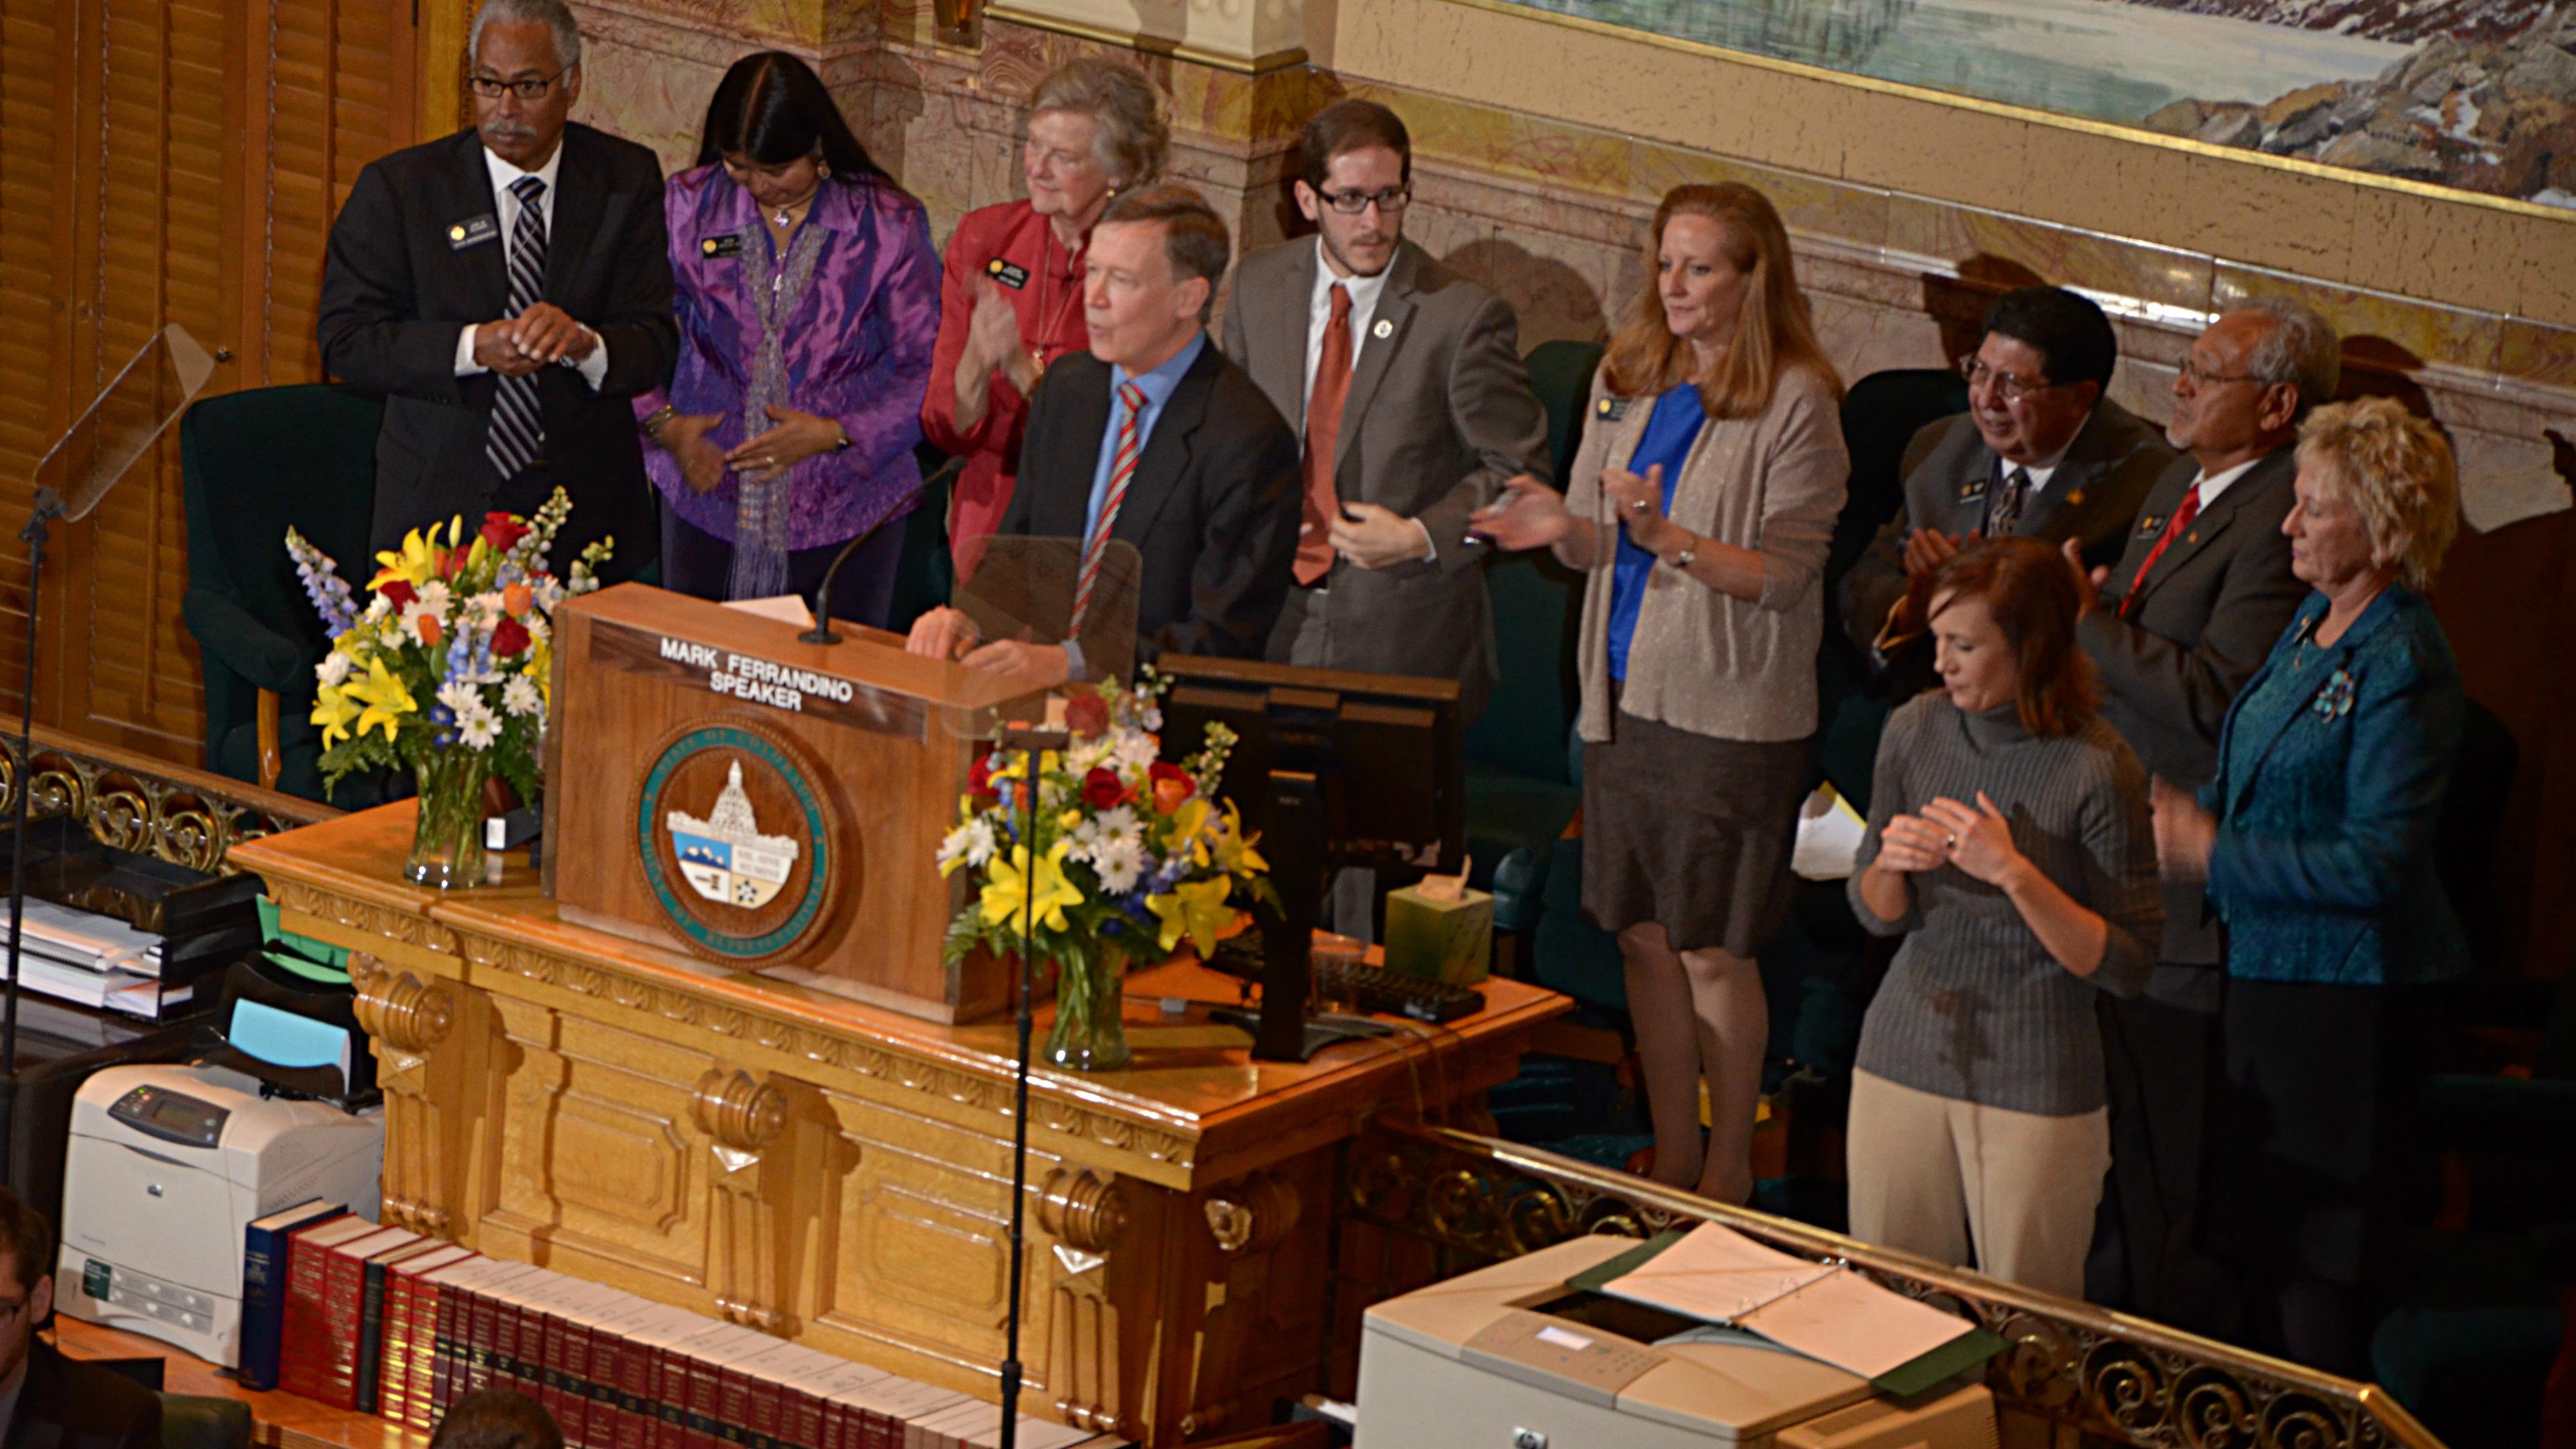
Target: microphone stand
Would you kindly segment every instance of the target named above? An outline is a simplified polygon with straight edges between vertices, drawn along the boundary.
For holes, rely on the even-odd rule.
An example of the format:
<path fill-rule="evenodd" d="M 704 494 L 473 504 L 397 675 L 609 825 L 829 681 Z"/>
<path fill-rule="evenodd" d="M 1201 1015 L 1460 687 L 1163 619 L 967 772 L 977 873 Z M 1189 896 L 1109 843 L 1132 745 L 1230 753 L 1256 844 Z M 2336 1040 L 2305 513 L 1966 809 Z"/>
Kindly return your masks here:
<path fill-rule="evenodd" d="M 817 589 L 813 607 L 814 622 L 811 628 L 798 636 L 799 642 L 827 646 L 841 642 L 842 636 L 831 629 L 829 605 L 832 587 L 839 571 L 860 546 L 875 535 L 872 529 L 847 542 L 833 559 Z M 922 492 L 926 494 L 949 479 L 962 469 L 965 459 L 962 455 L 952 457 L 925 479 Z M 881 528 L 902 521 L 888 518 L 877 526 Z"/>
<path fill-rule="evenodd" d="M 1027 1169 L 1030 1065 L 1033 1032 L 1034 952 L 1034 885 L 1038 856 L 1035 843 L 1040 750 L 1063 747 L 1068 738 L 1066 731 L 1036 727 L 1005 728 L 1001 746 L 1018 749 L 1022 755 L 1026 826 L 1022 841 L 1029 853 L 1023 905 L 1019 990 L 1015 1018 L 1016 1040 L 1014 1131 L 1009 1242 L 1010 1248 L 1005 1357 L 1000 1367 L 1001 1414 L 999 1449 L 1016 1449 L 1018 1405 L 1024 1371 L 1019 1352 L 1023 1318 L 1024 1230 Z"/>
<path fill-rule="evenodd" d="M 0 1174 L 14 1162 L 16 1099 L 19 1085 L 16 1066 L 29 804 L 33 784 L 32 709 L 38 660 L 38 618 L 42 570 L 51 523 L 65 512 L 64 500 L 49 487 L 37 488 L 30 518 L 18 536 L 29 548 L 26 661 L 21 690 L 22 705 L 12 803 L 12 857 L 5 987 L 0 987 Z"/>

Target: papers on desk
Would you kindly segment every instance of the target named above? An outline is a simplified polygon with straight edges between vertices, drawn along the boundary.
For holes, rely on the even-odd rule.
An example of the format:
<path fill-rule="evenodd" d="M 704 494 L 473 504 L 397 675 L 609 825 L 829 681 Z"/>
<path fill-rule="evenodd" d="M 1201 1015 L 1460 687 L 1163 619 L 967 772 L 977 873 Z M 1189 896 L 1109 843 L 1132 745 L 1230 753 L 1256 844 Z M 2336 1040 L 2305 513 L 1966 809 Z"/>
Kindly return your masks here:
<path fill-rule="evenodd" d="M 167 985 L 162 981 L 163 938 L 107 916 L 32 898 L 25 901 L 21 941 L 20 982 L 22 989 L 91 1007 L 107 1009 L 150 1020 L 185 1002 L 193 993 L 193 984 Z M 5 931 L 5 917 L 0 917 L 0 931 Z"/>
<path fill-rule="evenodd" d="M 1769 1248 L 1725 1226 L 1708 1222 L 1653 1251 L 1654 1244 L 1611 1262 L 1625 1269 L 1597 1284 L 1578 1279 L 1578 1286 L 1704 1321 L 1735 1326 L 1900 1393 L 1930 1386 L 2003 1348 L 2001 1340 L 1952 1314 L 1890 1291 L 1848 1267 L 1817 1263 Z"/>

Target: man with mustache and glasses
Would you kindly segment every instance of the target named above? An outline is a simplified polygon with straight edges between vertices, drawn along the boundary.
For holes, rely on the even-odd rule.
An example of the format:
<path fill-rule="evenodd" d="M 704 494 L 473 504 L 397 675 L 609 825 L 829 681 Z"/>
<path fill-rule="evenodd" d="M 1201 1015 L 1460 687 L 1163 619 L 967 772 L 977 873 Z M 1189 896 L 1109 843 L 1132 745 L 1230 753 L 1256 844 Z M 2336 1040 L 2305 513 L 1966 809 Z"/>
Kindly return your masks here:
<path fill-rule="evenodd" d="M 1990 305 L 1980 348 L 1958 363 L 1969 384 L 1969 411 L 1926 426 L 1908 447 L 1903 505 L 1842 581 L 1842 624 L 1861 649 L 1889 667 L 1893 703 L 1932 683 L 1922 587 L 1969 536 L 2037 538 L 2053 544 L 2074 538 L 2087 569 L 2117 561 L 2143 499 L 2176 454 L 2156 429 L 2106 396 L 2117 361 L 2116 335 L 2098 305 L 2064 288 L 2029 287 L 2007 292 Z"/>
<path fill-rule="evenodd" d="M 1302 438 L 1304 500 L 1292 590 L 1268 643 L 1271 660 L 1305 666 L 1458 679 L 1466 718 L 1480 712 L 1495 676 L 1482 544 L 1468 539 L 1468 517 L 1503 494 L 1506 479 L 1548 480 L 1547 425 L 1518 352 L 1514 311 L 1490 292 L 1448 270 L 1402 234 L 1410 184 L 1410 139 L 1401 119 L 1381 104 L 1347 99 L 1321 111 L 1304 130 L 1296 203 L 1319 234 L 1266 249 L 1241 261 L 1224 326 L 1224 352 L 1245 369 Z"/>
<path fill-rule="evenodd" d="M 467 42 L 476 127 L 383 157 L 364 168 L 332 228 L 317 330 L 326 371 L 387 400 L 378 446 L 373 535 L 379 548 L 394 546 L 408 529 L 495 509 L 530 514 L 561 485 L 576 505 L 553 553 L 561 569 L 591 540 L 615 537 L 611 579 L 633 576 L 657 554 L 657 515 L 628 398 L 668 380 L 678 352 L 659 163 L 651 150 L 567 121 L 582 86 L 580 32 L 562 0 L 486 0 Z"/>

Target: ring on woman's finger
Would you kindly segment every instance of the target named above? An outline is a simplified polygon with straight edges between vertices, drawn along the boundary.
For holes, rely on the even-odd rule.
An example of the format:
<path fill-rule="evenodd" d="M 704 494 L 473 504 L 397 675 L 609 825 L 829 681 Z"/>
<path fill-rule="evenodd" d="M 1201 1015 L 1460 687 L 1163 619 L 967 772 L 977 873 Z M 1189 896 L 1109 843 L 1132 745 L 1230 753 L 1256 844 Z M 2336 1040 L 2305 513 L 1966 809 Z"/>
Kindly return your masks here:
<path fill-rule="evenodd" d="M 1955 833 L 1945 832 L 1945 848 L 1955 850 L 1958 843 L 1958 838 Z"/>
<path fill-rule="evenodd" d="M 1629 505 L 1632 511 L 1641 514 L 1648 510 L 1648 503 L 1643 500 L 1634 500 Z"/>

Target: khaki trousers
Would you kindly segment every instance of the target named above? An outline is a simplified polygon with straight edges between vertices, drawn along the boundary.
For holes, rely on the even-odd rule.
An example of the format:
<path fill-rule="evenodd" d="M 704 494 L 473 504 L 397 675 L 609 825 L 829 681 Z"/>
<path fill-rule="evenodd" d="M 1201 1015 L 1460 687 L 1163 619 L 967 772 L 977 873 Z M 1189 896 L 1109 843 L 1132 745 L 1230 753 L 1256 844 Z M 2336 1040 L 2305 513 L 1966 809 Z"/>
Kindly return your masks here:
<path fill-rule="evenodd" d="M 1987 1275 L 2076 1300 L 2083 1298 L 2085 1264 L 2110 1153 L 2107 1109 L 2070 1116 L 2048 1116 L 1989 1107 L 1920 1091 L 1855 1071 L 1847 1133 L 1849 1220 L 1853 1237 L 1959 1266 L 1975 1266 Z"/>

